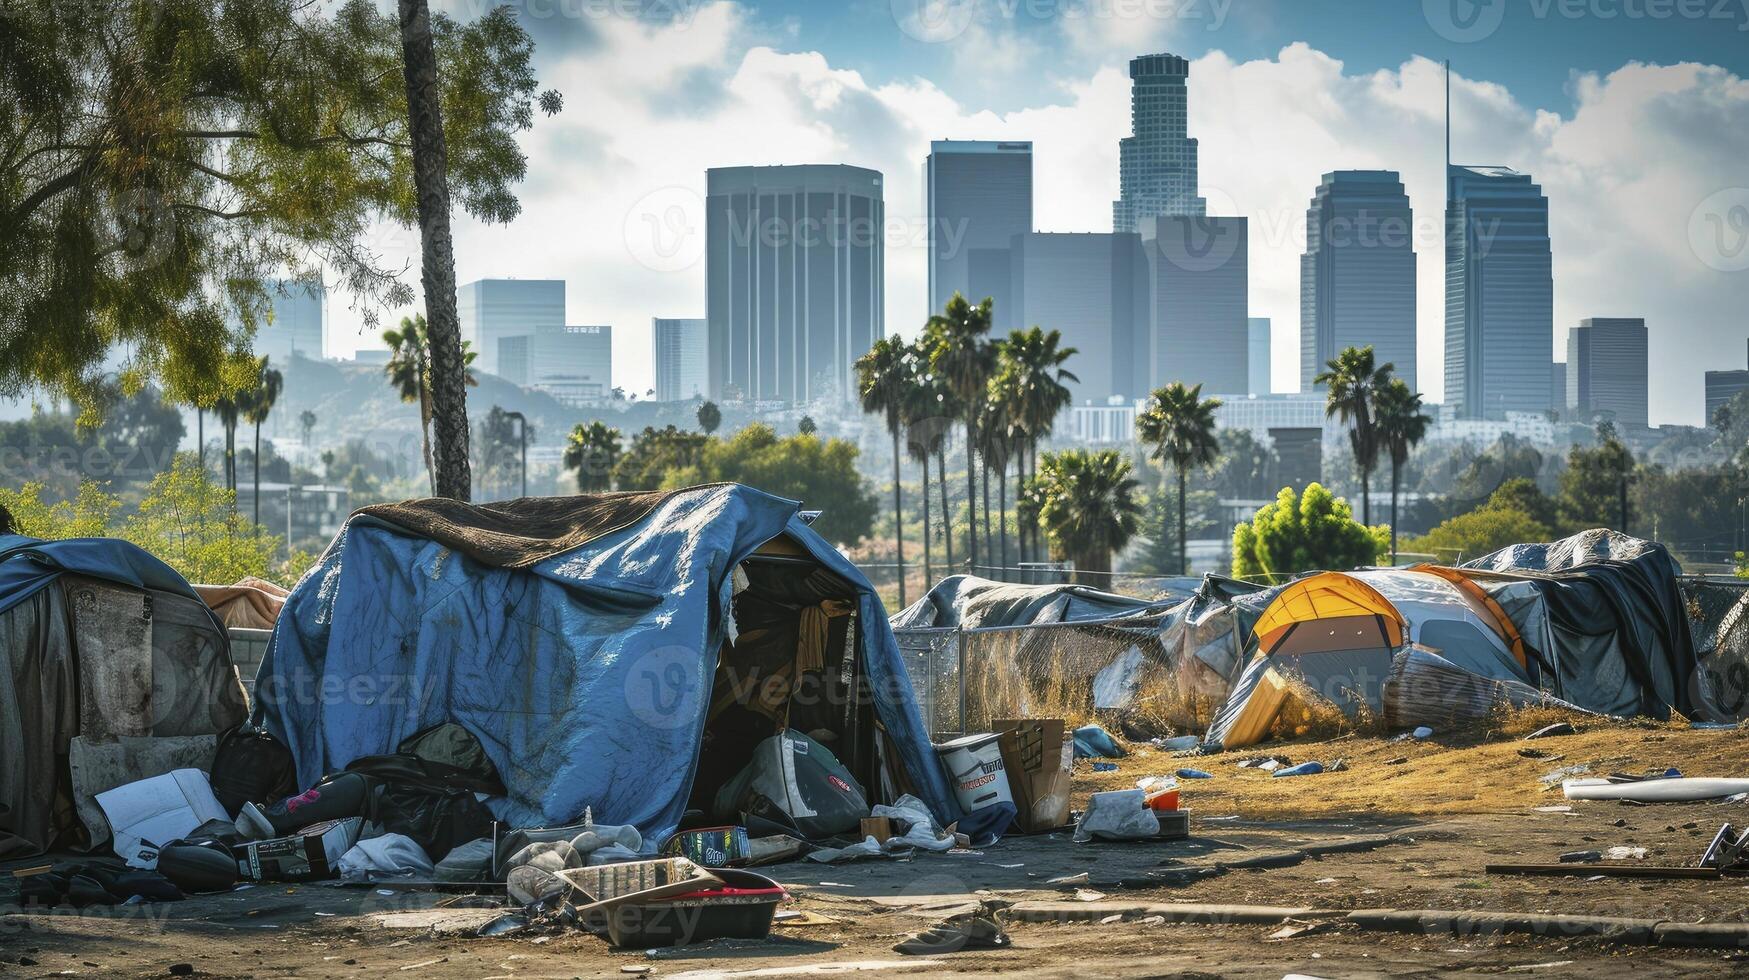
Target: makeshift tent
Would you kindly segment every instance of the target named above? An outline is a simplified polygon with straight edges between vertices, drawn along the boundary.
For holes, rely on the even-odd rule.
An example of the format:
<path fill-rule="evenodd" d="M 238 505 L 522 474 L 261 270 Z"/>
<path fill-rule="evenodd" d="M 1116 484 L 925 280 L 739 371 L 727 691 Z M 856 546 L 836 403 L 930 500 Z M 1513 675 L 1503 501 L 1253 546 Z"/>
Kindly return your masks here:
<path fill-rule="evenodd" d="M 475 506 L 435 499 L 365 509 L 355 514 L 285 603 L 256 683 L 260 721 L 290 745 L 305 785 L 363 755 L 390 752 L 402 738 L 432 724 L 453 720 L 479 737 L 508 791 L 487 804 L 513 826 L 554 825 L 576 820 L 589 808 L 598 822 L 636 825 L 650 843 L 673 832 L 690 803 L 734 774 L 757 736 L 787 723 L 822 740 L 878 798 L 909 788 L 946 823 L 960 816 L 922 724 L 880 600 L 862 574 L 799 518 L 797 504 L 739 485 L 715 485 L 672 492 L 526 499 Z"/>
<path fill-rule="evenodd" d="M 82 848 L 106 841 L 109 829 L 91 799 L 95 792 L 185 766 L 208 767 L 218 733 L 243 721 L 246 709 L 223 629 L 182 576 L 143 550 L 117 539 L 93 538 L 47 542 L 18 536 L 0 537 L 0 857 L 33 854 L 54 846 Z"/>
<path fill-rule="evenodd" d="M 1277 589 L 1252 628 L 1254 654 L 1209 730 L 1210 739 L 1231 746 L 1249 745 L 1265 736 L 1288 697 L 1307 691 L 1354 714 L 1366 711 L 1397 725 L 1420 724 L 1431 714 L 1449 722 L 1454 703 L 1480 713 L 1497 693 L 1517 700 L 1537 699 L 1536 674 L 1518 629 L 1483 590 L 1443 570 L 1425 566 L 1412 569 L 1381 569 L 1317 573 Z"/>
<path fill-rule="evenodd" d="M 1197 581 L 1189 579 L 1165 580 L 1166 589 L 1159 598 L 1148 600 L 1107 592 L 1081 585 L 1031 585 L 998 582 L 970 575 L 954 575 L 941 580 L 929 592 L 892 618 L 892 627 L 896 630 L 963 627 L 968 629 L 1033 625 L 1063 622 L 1094 622 L 1126 617 L 1162 614 L 1191 596 Z"/>

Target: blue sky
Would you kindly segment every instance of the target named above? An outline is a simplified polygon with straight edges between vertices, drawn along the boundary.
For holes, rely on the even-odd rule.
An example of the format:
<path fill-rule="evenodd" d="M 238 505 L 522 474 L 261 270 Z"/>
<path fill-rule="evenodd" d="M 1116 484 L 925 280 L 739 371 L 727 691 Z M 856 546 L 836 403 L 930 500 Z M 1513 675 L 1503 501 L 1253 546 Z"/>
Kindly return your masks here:
<path fill-rule="evenodd" d="M 1040 231 L 1109 231 L 1118 140 L 1128 132 L 1128 58 L 1165 50 L 1192 58 L 1190 132 L 1200 140 L 1201 185 L 1212 212 L 1251 219 L 1250 313 L 1272 319 L 1276 390 L 1297 387 L 1298 270 L 1307 201 L 1324 171 L 1386 168 L 1401 172 L 1417 217 L 1417 369 L 1429 402 L 1443 398 L 1442 58 L 1453 60 L 1453 138 L 1458 162 L 1506 164 L 1533 174 L 1549 196 L 1555 265 L 1554 357 L 1564 360 L 1567 329 L 1588 316 L 1645 316 L 1650 331 L 1652 422 L 1701 423 L 1701 372 L 1742 365 L 1749 298 L 1749 0 L 1438 0 L 660 0 L 512 0 L 536 38 L 540 80 L 566 94 L 566 109 L 522 138 L 530 163 L 520 219 L 505 228 L 456 223 L 457 280 L 509 275 L 566 279 L 569 322 L 614 324 L 615 381 L 634 393 L 650 384 L 649 318 L 703 315 L 702 190 L 709 166 L 848 162 L 886 175 L 887 330 L 909 335 L 926 316 L 921 169 L 932 138 L 1032 139 L 1035 147 L 1035 220 Z M 343 299 L 330 304 L 329 342 L 343 351 L 375 340 Z M 393 262 L 418 254 L 406 229 L 385 228 L 371 244 Z M 471 17 L 504 0 L 432 0 L 456 16 Z M 679 229 L 675 242 L 651 243 L 654 227 Z"/>

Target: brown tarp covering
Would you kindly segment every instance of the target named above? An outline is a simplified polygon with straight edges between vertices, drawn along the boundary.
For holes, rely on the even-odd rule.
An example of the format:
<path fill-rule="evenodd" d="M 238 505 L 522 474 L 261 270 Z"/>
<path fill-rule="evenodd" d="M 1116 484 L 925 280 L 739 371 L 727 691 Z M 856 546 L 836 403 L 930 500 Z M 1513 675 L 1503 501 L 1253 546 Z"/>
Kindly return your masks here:
<path fill-rule="evenodd" d="M 273 583 L 252 576 L 244 578 L 230 586 L 198 585 L 192 586 L 225 627 L 272 630 L 289 591 Z"/>
<path fill-rule="evenodd" d="M 639 491 L 563 497 L 532 497 L 475 505 L 444 498 L 429 498 L 363 507 L 355 512 L 395 526 L 417 536 L 426 538 L 489 566 L 522 569 L 581 546 L 602 535 L 641 521 L 671 494 L 667 491 Z"/>

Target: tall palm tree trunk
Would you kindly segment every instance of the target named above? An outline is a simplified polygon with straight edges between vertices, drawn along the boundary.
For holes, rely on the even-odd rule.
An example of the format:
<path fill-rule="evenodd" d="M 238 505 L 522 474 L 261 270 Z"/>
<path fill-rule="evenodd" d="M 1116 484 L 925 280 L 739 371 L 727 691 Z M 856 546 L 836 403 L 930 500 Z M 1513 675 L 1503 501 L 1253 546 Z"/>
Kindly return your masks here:
<path fill-rule="evenodd" d="M 422 247 L 422 284 L 427 313 L 427 334 L 431 357 L 435 476 L 434 495 L 467 501 L 471 485 L 466 407 L 465 366 L 462 355 L 450 221 L 450 197 L 447 179 L 447 149 L 443 127 L 437 66 L 427 0 L 398 0 L 404 79 L 407 91 L 414 181 Z"/>
<path fill-rule="evenodd" d="M 903 534 L 903 516 L 901 489 L 900 440 L 897 428 L 892 430 L 893 448 L 893 484 L 896 561 L 898 572 L 898 596 L 900 608 L 906 607 L 906 569 L 904 559 Z"/>
<path fill-rule="evenodd" d="M 1178 531 L 1180 558 L 1180 575 L 1186 577 L 1189 573 L 1189 569 L 1187 553 L 1187 519 L 1186 515 L 1187 475 L 1185 466 L 1178 466 Z"/>
<path fill-rule="evenodd" d="M 1006 582 L 1009 578 L 1009 561 L 1007 515 L 1008 511 L 1007 500 L 1007 479 L 1008 458 L 1004 457 L 1001 464 L 1001 470 L 997 479 L 999 506 L 998 522 L 1000 546 L 1000 562 L 1001 572 L 999 578 Z"/>
<path fill-rule="evenodd" d="M 977 537 L 977 516 L 974 462 L 976 439 L 976 425 L 969 413 L 965 422 L 968 505 L 968 536 L 967 540 L 968 560 L 968 567 L 975 572 L 978 560 Z"/>
<path fill-rule="evenodd" d="M 1362 465 L 1360 473 L 1362 488 L 1362 502 L 1363 518 L 1362 523 L 1371 528 L 1370 511 L 1370 471 Z"/>
<path fill-rule="evenodd" d="M 259 534 L 260 516 L 260 485 L 260 422 L 255 422 L 254 427 L 253 479 L 253 520 L 257 527 L 257 534 Z"/>
<path fill-rule="evenodd" d="M 925 576 L 923 590 L 926 595 L 933 583 L 933 575 L 931 555 L 931 524 L 928 467 L 928 453 L 921 454 L 922 476 L 923 525 L 923 557 Z"/>
<path fill-rule="evenodd" d="M 982 499 L 982 524 L 984 539 L 984 552 L 986 563 L 995 558 L 995 550 L 992 545 L 992 538 L 990 498 L 990 469 L 986 457 L 980 471 L 980 476 Z M 993 577 L 1000 578 L 999 574 Z"/>
<path fill-rule="evenodd" d="M 941 537 L 944 543 L 947 574 L 952 574 L 954 567 L 952 531 L 953 523 L 949 508 L 946 461 L 944 439 L 943 444 L 938 444 L 937 455 L 941 502 Z"/>
<path fill-rule="evenodd" d="M 197 406 L 197 458 L 204 477 L 205 455 L 204 428 L 204 409 Z"/>
<path fill-rule="evenodd" d="M 1391 474 L 1391 491 L 1390 520 L 1391 524 L 1390 543 L 1391 565 L 1396 566 L 1397 560 L 1399 473 L 1399 467 L 1393 456 Z"/>

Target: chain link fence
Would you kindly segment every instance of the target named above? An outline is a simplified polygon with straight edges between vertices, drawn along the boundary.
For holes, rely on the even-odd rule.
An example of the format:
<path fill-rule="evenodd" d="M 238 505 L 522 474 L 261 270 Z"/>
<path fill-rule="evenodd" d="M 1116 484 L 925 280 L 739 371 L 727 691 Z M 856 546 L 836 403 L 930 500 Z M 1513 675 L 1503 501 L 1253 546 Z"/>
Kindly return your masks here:
<path fill-rule="evenodd" d="M 1749 716 L 1749 581 L 1693 577 L 1680 580 L 1699 663 L 1696 679 L 1696 700 L 1706 705 L 1720 718 L 1742 720 Z"/>

